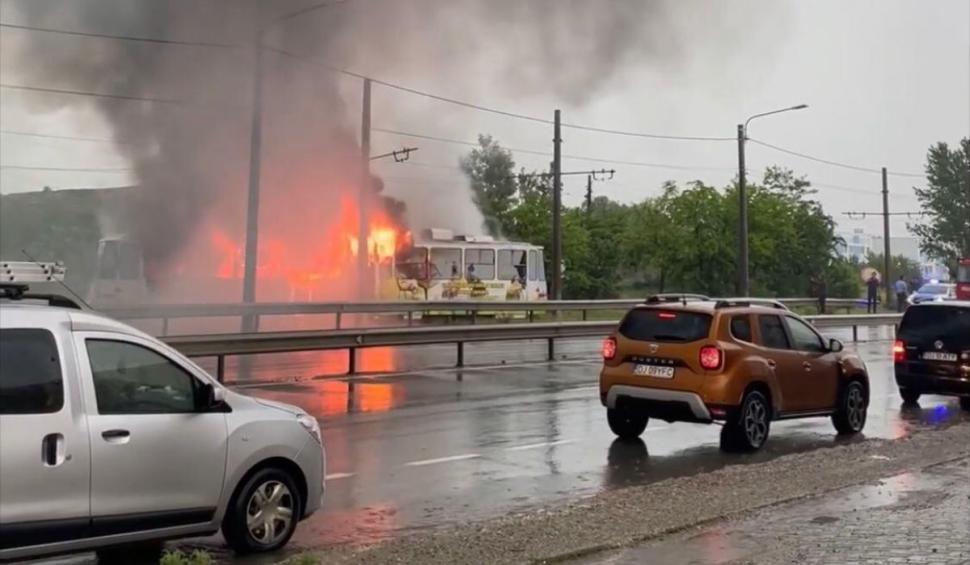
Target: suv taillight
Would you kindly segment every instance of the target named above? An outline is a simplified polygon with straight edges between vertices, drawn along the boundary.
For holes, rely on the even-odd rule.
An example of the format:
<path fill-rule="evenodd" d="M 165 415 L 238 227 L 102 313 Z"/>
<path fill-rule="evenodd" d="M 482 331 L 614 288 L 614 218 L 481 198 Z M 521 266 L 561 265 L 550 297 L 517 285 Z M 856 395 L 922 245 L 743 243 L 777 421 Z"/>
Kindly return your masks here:
<path fill-rule="evenodd" d="M 896 340 L 894 343 L 892 351 L 893 351 L 894 362 L 897 363 L 903 362 L 906 360 L 906 356 L 905 343 L 900 340 Z"/>
<path fill-rule="evenodd" d="M 611 360 L 615 358 L 617 347 L 617 343 L 615 338 L 611 336 L 605 339 L 602 344 L 602 355 L 605 360 Z"/>
<path fill-rule="evenodd" d="M 722 353 L 720 349 L 714 346 L 705 346 L 700 349 L 699 360 L 701 367 L 707 370 L 715 370 L 721 367 L 722 359 Z"/>

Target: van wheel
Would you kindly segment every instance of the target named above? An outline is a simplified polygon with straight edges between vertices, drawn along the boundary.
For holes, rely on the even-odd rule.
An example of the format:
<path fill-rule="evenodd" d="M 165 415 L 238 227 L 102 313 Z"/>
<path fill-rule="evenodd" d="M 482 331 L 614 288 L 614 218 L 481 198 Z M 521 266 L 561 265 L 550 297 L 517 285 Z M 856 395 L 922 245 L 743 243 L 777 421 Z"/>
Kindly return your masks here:
<path fill-rule="evenodd" d="M 908 405 L 916 405 L 922 393 L 918 390 L 909 388 L 900 388 L 899 390 L 900 394 L 903 399 L 904 403 Z"/>
<path fill-rule="evenodd" d="M 970 397 L 960 397 L 960 405 L 962 410 L 966 411 L 970 411 Z"/>
<path fill-rule="evenodd" d="M 755 389 L 746 394 L 740 407 L 729 414 L 721 433 L 721 448 L 730 451 L 754 451 L 760 449 L 766 441 L 770 430 L 770 407 L 765 395 Z"/>
<path fill-rule="evenodd" d="M 864 386 L 860 381 L 851 381 L 840 393 L 836 411 L 831 418 L 838 434 L 855 434 L 861 432 L 866 422 L 867 408 L 869 399 Z"/>
<path fill-rule="evenodd" d="M 646 427 L 648 422 L 648 417 L 629 410 L 615 409 L 607 409 L 607 419 L 611 430 L 621 439 L 632 439 L 637 438 L 642 434 Z"/>
<path fill-rule="evenodd" d="M 222 533 L 230 547 L 238 554 L 269 552 L 283 547 L 293 535 L 304 505 L 299 490 L 291 476 L 285 471 L 275 468 L 267 468 L 257 472 L 238 490 L 228 507 L 222 525 Z"/>

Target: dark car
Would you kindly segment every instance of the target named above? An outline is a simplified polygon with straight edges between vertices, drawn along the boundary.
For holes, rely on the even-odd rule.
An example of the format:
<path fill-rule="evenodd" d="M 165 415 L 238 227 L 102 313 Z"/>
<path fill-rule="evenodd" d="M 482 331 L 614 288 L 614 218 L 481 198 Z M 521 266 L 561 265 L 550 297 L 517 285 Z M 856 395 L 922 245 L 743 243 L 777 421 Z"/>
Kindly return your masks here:
<path fill-rule="evenodd" d="M 906 403 L 916 403 L 922 394 L 934 394 L 959 396 L 961 407 L 970 412 L 970 301 L 919 303 L 908 308 L 902 320 L 893 349 L 896 381 L 902 397 Z"/>

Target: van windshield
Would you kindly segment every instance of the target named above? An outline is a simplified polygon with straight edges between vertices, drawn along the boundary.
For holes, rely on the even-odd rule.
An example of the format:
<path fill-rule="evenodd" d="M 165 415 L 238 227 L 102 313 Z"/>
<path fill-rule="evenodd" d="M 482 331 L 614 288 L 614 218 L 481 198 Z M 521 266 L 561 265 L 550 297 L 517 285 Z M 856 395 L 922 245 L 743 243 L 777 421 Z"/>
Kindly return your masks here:
<path fill-rule="evenodd" d="M 940 340 L 947 346 L 964 349 L 970 347 L 970 307 L 927 305 L 925 306 L 913 306 L 907 309 L 900 326 L 898 337 L 902 341 L 915 344 L 930 343 L 936 340 Z"/>
<path fill-rule="evenodd" d="M 638 308 L 630 311 L 620 324 L 619 333 L 630 339 L 636 340 L 662 342 L 691 342 L 706 338 L 709 334 L 712 319 L 710 315 L 703 313 L 657 309 Z"/>

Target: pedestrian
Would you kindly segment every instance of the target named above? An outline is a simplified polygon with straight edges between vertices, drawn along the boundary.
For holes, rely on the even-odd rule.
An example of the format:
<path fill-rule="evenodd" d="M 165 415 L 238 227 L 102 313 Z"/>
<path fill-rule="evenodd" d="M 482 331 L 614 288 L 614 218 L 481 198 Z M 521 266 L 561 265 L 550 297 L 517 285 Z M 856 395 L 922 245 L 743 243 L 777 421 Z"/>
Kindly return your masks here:
<path fill-rule="evenodd" d="M 824 274 L 818 277 L 817 293 L 819 310 L 822 315 L 827 314 L 827 309 L 826 305 L 827 299 L 827 283 Z"/>
<path fill-rule="evenodd" d="M 894 285 L 897 303 L 897 312 L 903 312 L 905 308 L 908 291 L 909 286 L 901 275 Z"/>
<path fill-rule="evenodd" d="M 867 290 L 867 313 L 877 313 L 877 303 L 878 291 L 880 284 L 879 278 L 877 273 L 874 271 L 866 282 Z"/>

